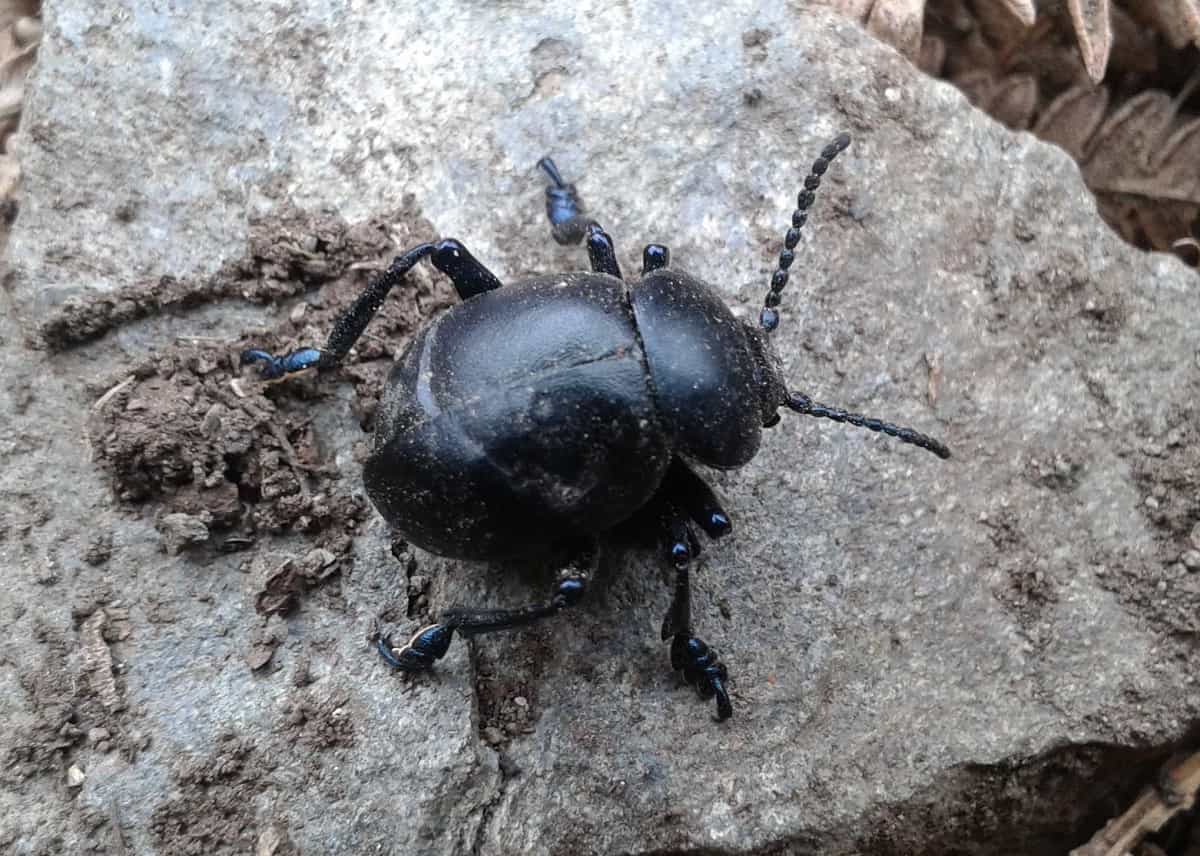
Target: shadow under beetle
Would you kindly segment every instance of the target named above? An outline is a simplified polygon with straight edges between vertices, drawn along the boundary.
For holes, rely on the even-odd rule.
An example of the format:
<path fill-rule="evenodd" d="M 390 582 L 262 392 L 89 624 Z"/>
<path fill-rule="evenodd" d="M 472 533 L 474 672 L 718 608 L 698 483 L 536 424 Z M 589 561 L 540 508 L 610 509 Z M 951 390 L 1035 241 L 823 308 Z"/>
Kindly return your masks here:
<path fill-rule="evenodd" d="M 671 639 L 670 663 L 706 699 L 715 697 L 719 720 L 732 716 L 726 667 L 694 631 L 691 619 L 689 566 L 701 548 L 689 521 L 714 539 L 729 534 L 732 521 L 692 463 L 723 469 L 740 467 L 755 457 L 763 429 L 779 422 L 778 408 L 864 427 L 949 458 L 943 443 L 915 431 L 825 405 L 787 389 L 769 340 L 797 243 L 823 174 L 850 139 L 841 133 L 821 151 L 805 181 L 756 326 L 736 319 L 711 287 L 671 266 L 669 248 L 653 243 L 644 248 L 642 276 L 632 285 L 623 281 L 610 235 L 584 214 L 580 197 L 548 157 L 538 163 L 552 183 L 546 188 L 546 210 L 555 240 L 564 245 L 585 241 L 592 272 L 554 273 L 505 286 L 456 239 L 420 244 L 399 255 L 336 322 L 324 348 L 303 348 L 278 357 L 254 348 L 241 354 L 242 364 L 259 363 L 263 378 L 276 379 L 303 369 L 333 367 L 347 354 L 388 293 L 424 257 L 451 279 L 462 302 L 425 326 L 409 345 L 391 372 L 377 415 L 373 449 L 363 469 L 367 493 L 388 523 L 407 540 L 431 552 L 452 557 L 495 560 L 557 547 L 567 556 L 548 601 L 514 609 L 450 609 L 399 647 L 380 637 L 378 651 L 390 666 L 409 673 L 427 669 L 447 652 L 455 632 L 468 636 L 526 625 L 579 603 L 598 560 L 597 536 L 636 514 L 652 514 L 663 535 L 664 551 L 677 573 L 672 602 L 662 624 L 662 640 Z"/>

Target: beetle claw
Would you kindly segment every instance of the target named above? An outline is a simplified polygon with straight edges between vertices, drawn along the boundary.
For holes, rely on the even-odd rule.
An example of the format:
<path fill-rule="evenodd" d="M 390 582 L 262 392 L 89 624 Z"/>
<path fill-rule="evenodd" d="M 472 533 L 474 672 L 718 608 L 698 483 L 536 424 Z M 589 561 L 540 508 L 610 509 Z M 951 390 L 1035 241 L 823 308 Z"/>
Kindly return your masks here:
<path fill-rule="evenodd" d="M 377 649 L 384 661 L 394 669 L 407 672 L 415 672 L 428 670 L 436 660 L 441 659 L 446 653 L 453 638 L 454 627 L 447 624 L 432 624 L 418 630 L 406 644 L 397 648 L 392 647 L 390 638 L 381 634 L 377 641 Z"/>
<path fill-rule="evenodd" d="M 694 687 L 703 699 L 716 698 L 718 720 L 723 721 L 731 717 L 733 712 L 727 689 L 728 675 L 726 666 L 720 662 L 717 653 L 699 638 L 680 633 L 675 636 L 671 648 L 671 658 L 673 669 L 682 672 L 685 681 Z"/>
<path fill-rule="evenodd" d="M 323 352 L 319 349 L 310 347 L 294 350 L 282 356 L 276 356 L 264 350 L 258 349 L 245 349 L 240 355 L 240 365 L 245 366 L 255 363 L 262 364 L 259 370 L 262 380 L 277 380 L 289 374 L 320 366 L 323 358 Z"/>

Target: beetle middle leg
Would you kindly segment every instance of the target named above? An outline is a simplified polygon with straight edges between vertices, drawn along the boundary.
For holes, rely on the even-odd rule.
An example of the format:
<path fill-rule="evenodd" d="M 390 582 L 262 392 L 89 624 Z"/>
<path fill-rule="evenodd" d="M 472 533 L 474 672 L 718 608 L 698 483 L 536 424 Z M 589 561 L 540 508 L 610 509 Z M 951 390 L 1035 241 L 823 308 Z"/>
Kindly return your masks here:
<path fill-rule="evenodd" d="M 451 279 L 460 298 L 464 301 L 478 294 L 502 287 L 500 280 L 471 254 L 462 243 L 454 239 L 446 239 L 433 243 L 421 244 L 408 250 L 396 258 L 383 274 L 371 282 L 351 307 L 338 317 L 324 347 L 302 347 L 279 357 L 261 349 L 246 349 L 239 358 L 242 365 L 261 363 L 260 373 L 264 379 L 275 380 L 289 374 L 312 368 L 327 369 L 333 367 L 345 357 L 382 305 L 391 289 L 405 278 L 409 271 L 422 259 L 428 256 L 436 267 Z"/>
<path fill-rule="evenodd" d="M 515 609 L 479 609 L 456 607 L 442 612 L 437 623 L 422 628 L 404 645 L 394 648 L 387 637 L 381 636 L 377 644 L 378 651 L 387 664 L 398 670 L 412 672 L 426 670 L 446 654 L 455 632 L 467 637 L 524 626 L 555 615 L 580 601 L 597 566 L 599 557 L 597 540 L 589 538 L 572 547 L 569 557 L 559 572 L 551 597 L 546 601 Z"/>
<path fill-rule="evenodd" d="M 663 640 L 671 639 L 671 663 L 674 670 L 682 672 L 684 679 L 695 688 L 702 698 L 717 698 L 718 719 L 725 720 L 733 714 L 727 690 L 728 676 L 726 667 L 719 659 L 717 653 L 695 634 L 691 618 L 690 562 L 700 554 L 700 544 L 688 524 L 689 518 L 702 528 L 710 538 L 719 538 L 731 532 L 731 522 L 712 490 L 687 464 L 677 458 L 672 461 L 656 503 L 666 553 L 676 570 L 676 581 L 671 604 L 662 622 L 661 635 Z"/>

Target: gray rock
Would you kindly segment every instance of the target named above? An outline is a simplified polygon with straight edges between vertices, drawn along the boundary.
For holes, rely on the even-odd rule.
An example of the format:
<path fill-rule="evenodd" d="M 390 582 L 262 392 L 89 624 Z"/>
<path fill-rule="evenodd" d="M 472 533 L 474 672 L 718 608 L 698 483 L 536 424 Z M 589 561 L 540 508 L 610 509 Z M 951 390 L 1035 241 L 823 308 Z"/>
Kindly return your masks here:
<path fill-rule="evenodd" d="M 1167 754 L 1197 717 L 1197 575 L 1167 576 L 1189 534 L 1164 468 L 1194 462 L 1196 445 L 1165 440 L 1196 423 L 1200 288 L 1177 260 L 1134 252 L 1108 233 L 1066 154 L 1003 129 L 849 25 L 806 5 L 645 3 L 539 8 L 461 3 L 163 6 L 139 0 L 118 9 L 67 0 L 51 4 L 23 131 L 25 199 L 10 245 L 10 307 L 0 323 L 3 388 L 4 608 L 14 639 L 0 690 L 10 788 L 0 794 L 0 841 L 19 852 L 125 848 L 129 853 L 246 852 L 266 837 L 308 853 L 879 852 L 1059 852 L 1089 836 L 1133 766 Z M 504 280 L 584 263 L 583 252 L 550 243 L 534 162 L 551 152 L 616 241 L 624 270 L 637 271 L 643 242 L 669 243 L 677 265 L 717 285 L 739 313 L 757 313 L 800 181 L 822 143 L 843 127 L 856 139 L 827 176 L 800 250 L 775 343 L 798 390 L 944 437 L 956 454 L 950 463 L 870 434 L 787 415 L 749 467 L 714 477 L 735 519 L 735 536 L 708 547 L 696 575 L 696 625 L 734 674 L 736 718 L 720 726 L 670 671 L 657 631 L 671 576 L 653 554 L 613 545 L 596 595 L 572 616 L 514 635 L 456 644 L 433 677 L 404 681 L 384 672 L 368 642 L 377 615 L 406 633 L 406 578 L 377 519 L 359 533 L 343 577 L 303 596 L 267 669 L 255 674 L 244 659 L 261 624 L 237 554 L 164 558 L 155 551 L 153 499 L 137 516 L 118 506 L 84 446 L 88 408 L 134 364 L 186 335 L 226 341 L 272 317 L 235 300 L 127 325 L 80 349 L 37 354 L 21 343 L 68 299 L 167 275 L 200 278 L 244 254 L 252 217 L 331 208 L 353 223 L 390 211 L 408 194 L 439 234 L 458 236 Z M 112 645 L 127 708 L 110 715 L 73 689 L 74 611 L 95 600 L 130 604 L 128 637 Z M 541 597 L 550 571 L 484 566 L 414 555 L 431 603 L 510 604 Z M 348 491 L 359 479 L 351 448 L 363 437 L 342 393 L 311 404 L 320 443 Z M 97 530 L 113 532 L 113 558 L 44 590 L 34 570 L 48 550 L 84 555 Z M 302 557 L 314 545 L 276 534 L 251 548 Z M 101 725 L 123 751 L 101 753 L 82 738 Z M 76 796 L 60 789 L 69 769 L 87 769 Z"/>

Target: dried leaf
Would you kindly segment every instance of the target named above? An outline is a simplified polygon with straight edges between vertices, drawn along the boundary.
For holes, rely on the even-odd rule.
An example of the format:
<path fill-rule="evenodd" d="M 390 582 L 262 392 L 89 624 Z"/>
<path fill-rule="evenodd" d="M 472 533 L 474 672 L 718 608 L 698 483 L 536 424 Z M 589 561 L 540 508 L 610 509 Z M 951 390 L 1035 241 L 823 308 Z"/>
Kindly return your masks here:
<path fill-rule="evenodd" d="M 1037 11 L 1034 0 L 995 0 L 990 4 L 982 2 L 977 5 L 981 7 L 989 5 L 1001 8 L 1023 27 L 1027 29 L 1033 27 L 1036 20 Z"/>
<path fill-rule="evenodd" d="M 1161 33 L 1173 49 L 1179 50 L 1191 42 L 1200 45 L 1200 0 L 1139 0 L 1130 4 L 1130 14 Z"/>
<path fill-rule="evenodd" d="M 37 16 L 40 12 L 40 0 L 0 0 L 0 29 L 6 29 L 18 19 Z"/>
<path fill-rule="evenodd" d="M 990 103 L 997 87 L 993 76 L 989 71 L 980 70 L 971 72 L 955 77 L 952 81 L 956 87 L 962 91 L 970 103 L 983 109 Z"/>
<path fill-rule="evenodd" d="M 1182 260 L 1188 265 L 1192 267 L 1200 267 L 1200 241 L 1190 237 L 1180 239 L 1172 243 L 1172 251 Z"/>
<path fill-rule="evenodd" d="M 12 55 L 2 59 L 0 63 L 0 88 L 15 87 L 20 88 L 28 72 L 34 63 L 38 46 L 35 44 L 20 50 Z"/>
<path fill-rule="evenodd" d="M 1188 198 L 1200 203 L 1200 118 L 1196 118 L 1176 129 L 1162 146 L 1159 156 L 1151 161 L 1150 167 L 1163 187 L 1174 187 L 1174 192 L 1182 195 L 1175 198 Z"/>
<path fill-rule="evenodd" d="M 1172 763 L 1164 770 L 1157 785 L 1147 787 L 1127 810 L 1095 834 L 1089 842 L 1071 851 L 1071 856 L 1124 856 L 1147 834 L 1161 829 L 1169 819 L 1192 808 L 1195 803 L 1197 792 L 1200 788 L 1200 752 Z"/>
<path fill-rule="evenodd" d="M 1042 112 L 1032 130 L 1041 139 L 1055 144 L 1066 150 L 1079 162 L 1083 159 L 1086 144 L 1095 134 L 1103 119 L 1109 103 L 1109 92 L 1107 88 L 1088 85 L 1075 87 L 1064 92 L 1051 102 Z"/>
<path fill-rule="evenodd" d="M 1101 126 L 1089 147 L 1082 165 L 1085 178 L 1093 190 L 1110 190 L 1113 182 L 1125 176 L 1136 175 L 1140 177 L 1147 175 L 1152 156 L 1156 151 L 1164 131 L 1173 118 L 1175 111 L 1171 98 L 1165 93 L 1158 91 L 1146 91 L 1132 98 L 1110 116 Z"/>
<path fill-rule="evenodd" d="M 820 5 L 825 5 L 842 15 L 852 18 L 860 23 L 864 23 L 875 0 L 821 0 Z"/>
<path fill-rule="evenodd" d="M 920 55 L 923 27 L 925 0 L 877 0 L 867 19 L 867 30 L 878 38 L 890 44 L 915 63 Z"/>
<path fill-rule="evenodd" d="M 1154 74 L 1159 68 L 1159 54 L 1156 36 L 1153 29 L 1142 25 L 1120 6 L 1112 6 L 1111 11 L 1111 19 L 1113 32 L 1113 45 L 1109 60 L 1109 69 L 1146 75 Z"/>
<path fill-rule="evenodd" d="M 1001 0 L 990 0 L 990 2 L 978 2 L 974 4 L 975 13 L 980 28 L 990 40 L 1004 49 L 1022 42 L 1035 23 L 1036 9 L 1033 16 L 1025 15 L 1026 10 L 1018 7 L 1025 5 L 1019 2 L 1015 4 Z"/>
<path fill-rule="evenodd" d="M 996 86 L 986 108 L 988 113 L 1004 124 L 1014 129 L 1023 130 L 1029 128 L 1037 107 L 1038 95 L 1038 84 L 1036 78 L 1029 74 L 1014 74 L 1003 79 Z"/>
<path fill-rule="evenodd" d="M 19 161 L 14 157 L 0 155 L 0 206 L 14 198 L 19 184 L 20 174 Z"/>
<path fill-rule="evenodd" d="M 1137 225 L 1149 246 L 1158 249 L 1169 249 L 1179 236 L 1186 233 L 1189 225 L 1197 211 L 1197 204 L 1192 202 L 1183 202 L 1157 197 L 1149 197 L 1148 202 L 1135 201 L 1134 205 Z"/>
<path fill-rule="evenodd" d="M 1104 76 L 1112 46 L 1112 30 L 1109 7 L 1109 0 L 1067 0 L 1067 4 L 1082 59 L 1089 75 L 1094 82 L 1099 83 Z"/>
<path fill-rule="evenodd" d="M 926 74 L 937 77 L 941 75 L 945 63 L 947 50 L 944 39 L 934 36 L 926 36 L 922 41 L 920 57 L 917 62 L 918 67 Z"/>

